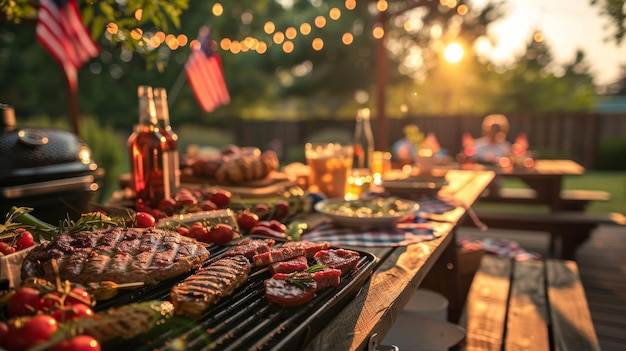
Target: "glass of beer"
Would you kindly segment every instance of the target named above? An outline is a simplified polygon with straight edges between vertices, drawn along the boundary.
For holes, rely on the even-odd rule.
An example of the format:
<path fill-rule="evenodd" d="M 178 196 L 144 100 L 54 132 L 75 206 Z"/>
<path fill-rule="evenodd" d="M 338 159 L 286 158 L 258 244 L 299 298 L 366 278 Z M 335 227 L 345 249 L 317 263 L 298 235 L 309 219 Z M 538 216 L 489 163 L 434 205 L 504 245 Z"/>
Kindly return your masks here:
<path fill-rule="evenodd" d="M 310 167 L 309 180 L 309 190 L 311 191 L 324 193 L 329 198 L 345 198 L 348 177 L 351 173 L 353 160 L 353 145 L 343 145 L 339 143 L 307 143 L 305 146 L 305 154 L 308 166 Z"/>

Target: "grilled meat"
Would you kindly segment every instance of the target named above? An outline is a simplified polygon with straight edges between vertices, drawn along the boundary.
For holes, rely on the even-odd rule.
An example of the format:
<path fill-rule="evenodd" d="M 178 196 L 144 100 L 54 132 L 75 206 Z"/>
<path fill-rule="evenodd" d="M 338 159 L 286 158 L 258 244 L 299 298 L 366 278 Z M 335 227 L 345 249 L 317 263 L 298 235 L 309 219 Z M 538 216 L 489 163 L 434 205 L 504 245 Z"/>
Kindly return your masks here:
<path fill-rule="evenodd" d="M 174 231 L 151 228 L 147 229 L 131 228 L 110 228 L 96 231 L 61 235 L 52 241 L 40 245 L 29 252 L 23 261 L 21 275 L 23 279 L 33 276 L 55 282 L 54 260 L 58 268 L 58 273 L 61 279 L 84 284 L 103 281 L 111 281 L 119 283 L 142 282 L 148 286 L 187 272 L 199 267 L 210 256 L 209 251 L 195 240 L 180 235 Z"/>
<path fill-rule="evenodd" d="M 301 247 L 281 247 L 277 248 L 274 248 L 268 252 L 258 254 L 253 256 L 253 261 L 256 266 L 263 266 L 278 262 L 285 261 L 294 258 L 298 256 L 305 256 L 306 252 L 305 248 Z"/>
<path fill-rule="evenodd" d="M 255 255 L 260 253 L 269 252 L 274 245 L 276 240 L 269 238 L 261 239 L 245 238 L 236 243 L 226 251 L 225 256 L 233 256 L 242 255 L 251 258 Z"/>
<path fill-rule="evenodd" d="M 312 277 L 317 284 L 317 290 L 319 291 L 327 288 L 331 288 L 338 287 L 340 283 L 342 271 L 341 270 L 332 268 L 326 268 L 326 269 L 312 273 Z"/>
<path fill-rule="evenodd" d="M 170 294 L 170 299 L 177 315 L 183 315 L 194 319 L 198 317 L 213 304 L 220 300 L 222 297 L 230 295 L 235 289 L 243 284 L 247 279 L 250 271 L 251 265 L 246 257 L 240 255 L 238 256 L 226 257 L 222 258 L 199 270 L 172 288 Z"/>
<path fill-rule="evenodd" d="M 274 273 L 289 273 L 306 270 L 308 267 L 308 261 L 306 257 L 302 256 L 299 256 L 292 259 L 285 261 L 273 263 L 269 266 L 270 270 Z"/>
<path fill-rule="evenodd" d="M 319 264 L 327 266 L 329 268 L 333 268 L 341 270 L 342 273 L 345 273 L 356 268 L 360 259 L 360 254 L 354 251 L 345 249 L 330 249 L 328 250 L 322 250 L 316 253 L 314 256 L 315 261 Z"/>
<path fill-rule="evenodd" d="M 328 249 L 330 248 L 330 243 L 326 241 L 317 243 L 316 242 L 302 241 L 292 241 L 286 242 L 281 247 L 301 247 L 305 249 L 307 258 L 312 259 L 317 252 L 321 250 Z"/>
<path fill-rule="evenodd" d="M 310 273 L 300 272 L 299 273 L 289 274 L 278 273 L 273 275 L 272 277 L 264 281 L 266 298 L 271 302 L 275 303 L 282 306 L 295 306 L 303 304 L 311 300 L 315 295 L 317 286 L 315 281 L 310 277 Z M 303 274 L 301 278 L 295 277 L 295 280 L 287 280 L 299 274 Z"/>

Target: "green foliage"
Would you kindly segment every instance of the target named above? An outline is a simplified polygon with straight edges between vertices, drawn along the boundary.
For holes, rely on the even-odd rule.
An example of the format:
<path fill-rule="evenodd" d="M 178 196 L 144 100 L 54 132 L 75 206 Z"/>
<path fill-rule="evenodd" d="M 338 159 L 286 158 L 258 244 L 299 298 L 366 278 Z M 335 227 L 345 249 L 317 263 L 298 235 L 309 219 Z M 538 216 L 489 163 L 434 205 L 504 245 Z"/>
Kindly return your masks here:
<path fill-rule="evenodd" d="M 125 146 L 128 135 L 120 135 L 114 131 L 110 124 L 101 125 L 103 124 L 91 115 L 81 119 L 80 130 L 81 137 L 90 147 L 92 151 L 94 160 L 105 173 L 102 182 L 102 186 L 98 194 L 97 202 L 103 202 L 107 200 L 111 197 L 112 192 L 118 188 L 118 181 L 119 175 L 128 170 L 129 161 Z"/>
<path fill-rule="evenodd" d="M 601 140 L 598 146 L 595 168 L 599 170 L 610 170 L 614 171 L 621 170 L 621 171 L 626 170 L 626 138 L 612 138 L 610 139 Z"/>

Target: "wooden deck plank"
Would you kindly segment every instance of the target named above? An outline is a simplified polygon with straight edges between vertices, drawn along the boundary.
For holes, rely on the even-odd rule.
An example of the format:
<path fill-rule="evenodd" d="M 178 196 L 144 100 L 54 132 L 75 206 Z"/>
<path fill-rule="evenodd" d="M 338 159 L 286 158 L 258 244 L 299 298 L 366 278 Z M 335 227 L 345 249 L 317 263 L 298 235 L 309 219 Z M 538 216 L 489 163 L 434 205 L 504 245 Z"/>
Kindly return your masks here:
<path fill-rule="evenodd" d="M 513 263 L 513 284 L 510 297 L 505 351 L 531 351 L 550 350 L 548 318 L 545 289 L 544 268 L 542 261 L 522 261 Z"/>
<path fill-rule="evenodd" d="M 550 315 L 555 338 L 554 343 L 559 351 L 581 351 L 585 350 L 599 351 L 600 347 L 591 317 L 583 286 L 578 273 L 577 263 L 570 261 L 550 260 L 546 260 L 547 292 L 550 303 Z"/>
<path fill-rule="evenodd" d="M 468 296 L 474 303 L 467 305 L 467 318 L 469 322 L 467 326 L 467 342 L 466 351 L 500 351 L 502 347 L 508 297 L 510 286 L 511 264 L 510 260 L 501 260 L 485 256 L 481 262 L 481 268 L 473 280 L 478 283 L 473 285 Z M 475 316 L 486 316 L 485 320 Z"/>

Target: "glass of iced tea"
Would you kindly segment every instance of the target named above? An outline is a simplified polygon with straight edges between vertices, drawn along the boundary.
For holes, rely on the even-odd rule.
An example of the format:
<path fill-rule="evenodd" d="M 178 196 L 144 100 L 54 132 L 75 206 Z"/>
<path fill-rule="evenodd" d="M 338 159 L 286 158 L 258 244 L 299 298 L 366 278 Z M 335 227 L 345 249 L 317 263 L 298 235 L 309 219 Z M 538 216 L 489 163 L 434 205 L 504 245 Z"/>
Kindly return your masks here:
<path fill-rule="evenodd" d="M 353 145 L 343 145 L 339 143 L 307 143 L 305 146 L 305 152 L 307 163 L 310 168 L 309 179 L 309 190 L 322 192 L 329 198 L 341 198 L 345 197 L 348 176 L 351 175 L 353 159 Z"/>

